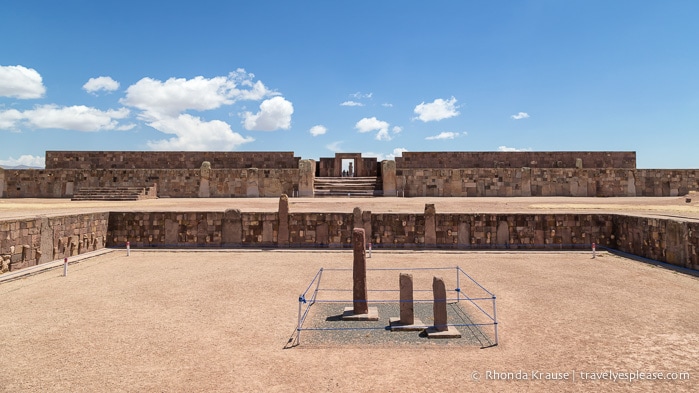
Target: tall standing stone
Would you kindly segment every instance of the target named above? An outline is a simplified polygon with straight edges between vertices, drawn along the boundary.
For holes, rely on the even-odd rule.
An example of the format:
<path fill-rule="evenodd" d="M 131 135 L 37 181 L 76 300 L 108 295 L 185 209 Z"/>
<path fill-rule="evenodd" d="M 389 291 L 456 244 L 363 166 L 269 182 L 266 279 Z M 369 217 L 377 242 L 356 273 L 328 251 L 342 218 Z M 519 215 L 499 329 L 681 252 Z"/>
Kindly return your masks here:
<path fill-rule="evenodd" d="M 385 160 L 381 162 L 381 174 L 383 186 L 383 196 L 396 196 L 396 164 L 394 160 Z"/>
<path fill-rule="evenodd" d="M 278 217 L 279 221 L 278 228 L 278 237 L 277 241 L 279 246 L 289 246 L 289 204 L 288 197 L 285 193 L 280 196 L 279 202 Z"/>
<path fill-rule="evenodd" d="M 436 235 L 436 212 L 434 204 L 426 204 L 424 213 L 425 221 L 425 239 L 424 244 L 427 246 L 435 246 L 437 242 Z"/>
<path fill-rule="evenodd" d="M 259 179 L 258 172 L 259 172 L 257 168 L 247 168 L 246 171 L 246 197 L 260 197 L 259 186 Z"/>
<path fill-rule="evenodd" d="M 353 310 L 354 314 L 368 314 L 368 304 L 367 302 L 368 294 L 366 278 L 366 263 L 365 240 L 365 232 L 363 228 L 355 228 L 353 232 Z"/>
<path fill-rule="evenodd" d="M 242 212 L 238 209 L 227 209 L 224 213 L 222 224 L 222 237 L 221 241 L 223 245 L 234 246 L 240 245 L 243 239 L 242 224 Z"/>
<path fill-rule="evenodd" d="M 315 160 L 303 159 L 299 161 L 299 197 L 314 197 L 314 185 L 316 164 Z"/>
<path fill-rule="evenodd" d="M 345 308 L 342 319 L 346 320 L 365 321 L 375 321 L 379 319 L 377 307 L 368 307 L 367 271 L 366 264 L 365 239 L 365 232 L 363 228 L 354 228 L 352 236 L 353 248 L 353 307 L 349 307 Z"/>
<path fill-rule="evenodd" d="M 211 166 L 210 162 L 204 161 L 200 168 L 200 184 L 198 196 L 201 198 L 210 198 L 210 186 Z"/>

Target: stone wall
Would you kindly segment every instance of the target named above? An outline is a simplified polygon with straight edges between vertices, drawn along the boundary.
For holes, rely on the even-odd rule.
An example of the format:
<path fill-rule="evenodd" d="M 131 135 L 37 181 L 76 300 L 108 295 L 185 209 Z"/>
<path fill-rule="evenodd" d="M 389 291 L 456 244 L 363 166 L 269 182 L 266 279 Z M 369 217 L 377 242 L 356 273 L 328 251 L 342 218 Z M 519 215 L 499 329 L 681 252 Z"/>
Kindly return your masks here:
<path fill-rule="evenodd" d="M 114 169 L 104 170 L 96 169 L 84 170 L 66 169 L 26 170 L 5 170 L 5 198 L 62 198 L 71 197 L 76 189 L 84 187 L 133 186 L 146 187 L 157 183 L 158 197 L 199 198 L 202 185 L 202 170 L 198 169 Z M 298 188 L 299 169 L 211 169 L 207 176 L 208 197 L 277 197 L 284 193 L 290 195 Z"/>
<path fill-rule="evenodd" d="M 40 217 L 28 219 L 0 221 L 0 262 L 4 260 L 9 262 L 7 267 L 11 270 L 15 270 L 104 248 L 106 243 L 107 225 L 109 217 L 108 213 L 88 214 L 51 217 Z"/>
<path fill-rule="evenodd" d="M 107 246 L 123 246 L 128 239 L 133 247 L 247 247 L 351 247 L 351 230 L 355 227 L 366 228 L 368 242 L 372 242 L 376 248 L 479 249 L 589 249 L 592 243 L 640 256 L 693 269 L 699 269 L 699 223 L 678 220 L 636 217 L 608 214 L 433 214 L 427 208 L 425 214 L 403 213 L 386 213 L 375 214 L 357 209 L 352 213 L 288 213 L 288 243 L 279 237 L 279 213 L 251 213 L 232 210 L 225 212 L 168 213 L 116 212 L 110 214 Z"/>
<path fill-rule="evenodd" d="M 630 152 L 403 152 L 401 157 L 395 157 L 397 169 L 438 168 L 519 168 L 523 167 L 540 168 L 619 168 L 636 169 L 636 152 Z"/>
<path fill-rule="evenodd" d="M 593 169 L 550 168 L 493 168 L 441 169 L 431 168 L 427 169 L 396 169 L 396 183 L 397 195 L 409 197 L 509 197 L 532 196 L 613 197 L 632 196 L 674 196 L 685 195 L 690 191 L 699 191 L 699 170 L 661 170 Z"/>
<path fill-rule="evenodd" d="M 210 162 L 213 168 L 240 169 L 252 168 L 269 169 L 298 169 L 299 157 L 294 157 L 294 152 L 195 152 L 149 151 L 145 152 L 137 151 L 46 151 L 46 169 L 158 169 L 198 169 L 204 161 Z"/>

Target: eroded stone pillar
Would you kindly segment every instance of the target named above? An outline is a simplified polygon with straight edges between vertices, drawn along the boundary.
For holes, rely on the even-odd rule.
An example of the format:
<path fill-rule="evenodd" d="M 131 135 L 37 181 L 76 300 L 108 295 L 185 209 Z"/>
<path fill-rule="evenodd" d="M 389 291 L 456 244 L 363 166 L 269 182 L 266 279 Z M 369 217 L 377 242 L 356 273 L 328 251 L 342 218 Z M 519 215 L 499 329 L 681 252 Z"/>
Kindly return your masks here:
<path fill-rule="evenodd" d="M 200 184 L 198 196 L 201 198 L 206 198 L 210 197 L 210 183 L 211 165 L 209 161 L 204 161 L 200 168 Z"/>
<path fill-rule="evenodd" d="M 396 196 L 396 191 L 397 187 L 396 180 L 396 164 L 394 160 L 385 160 L 381 162 L 382 169 L 381 174 L 383 185 L 383 196 Z"/>
<path fill-rule="evenodd" d="M 240 245 L 242 242 L 242 215 L 240 210 L 236 209 L 227 209 L 224 213 L 222 228 L 222 241 L 223 245 Z"/>
<path fill-rule="evenodd" d="M 434 301 L 433 306 L 434 326 L 427 329 L 428 338 L 457 338 L 461 337 L 460 332 L 454 327 L 448 325 L 447 312 L 447 300 L 446 287 L 443 278 L 435 276 L 433 278 L 433 291 Z"/>
<path fill-rule="evenodd" d="M 282 194 L 279 199 L 278 220 L 279 220 L 278 227 L 278 237 L 277 241 L 280 246 L 289 246 L 289 203 L 287 194 Z"/>
<path fill-rule="evenodd" d="M 314 184 L 316 164 L 315 160 L 304 159 L 299 161 L 299 197 L 314 197 Z"/>
<path fill-rule="evenodd" d="M 436 233 L 436 212 L 434 204 L 426 204 L 424 213 L 425 219 L 425 246 L 435 246 L 437 242 Z"/>
<path fill-rule="evenodd" d="M 365 232 L 363 228 L 354 228 L 352 237 L 353 247 L 353 307 L 346 307 L 343 314 L 343 319 L 348 320 L 378 320 L 378 309 L 375 307 L 368 307 L 368 297 L 366 265 L 365 238 Z"/>
<path fill-rule="evenodd" d="M 246 197 L 260 197 L 259 188 L 258 168 L 247 168 L 246 171 Z"/>
<path fill-rule="evenodd" d="M 438 331 L 446 331 L 448 327 L 447 316 L 446 289 L 444 281 L 441 277 L 434 276 L 433 279 L 433 288 L 434 304 L 433 308 L 434 322 L 434 328 Z"/>
<path fill-rule="evenodd" d="M 365 233 L 364 228 L 355 228 L 353 232 L 353 310 L 354 314 L 368 314 L 366 271 Z"/>
<path fill-rule="evenodd" d="M 413 278 L 412 274 L 402 273 L 399 276 L 400 300 L 400 324 L 414 324 L 413 287 Z"/>

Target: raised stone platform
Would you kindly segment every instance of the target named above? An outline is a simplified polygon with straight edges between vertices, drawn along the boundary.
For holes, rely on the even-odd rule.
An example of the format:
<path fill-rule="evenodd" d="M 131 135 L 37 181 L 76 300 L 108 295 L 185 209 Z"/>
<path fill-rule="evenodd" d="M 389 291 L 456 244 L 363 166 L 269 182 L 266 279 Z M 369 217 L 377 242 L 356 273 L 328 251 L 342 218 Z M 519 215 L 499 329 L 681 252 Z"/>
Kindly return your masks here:
<path fill-rule="evenodd" d="M 71 199 L 73 201 L 134 201 L 146 199 L 153 199 L 157 198 L 155 187 L 81 187 L 76 191 Z"/>

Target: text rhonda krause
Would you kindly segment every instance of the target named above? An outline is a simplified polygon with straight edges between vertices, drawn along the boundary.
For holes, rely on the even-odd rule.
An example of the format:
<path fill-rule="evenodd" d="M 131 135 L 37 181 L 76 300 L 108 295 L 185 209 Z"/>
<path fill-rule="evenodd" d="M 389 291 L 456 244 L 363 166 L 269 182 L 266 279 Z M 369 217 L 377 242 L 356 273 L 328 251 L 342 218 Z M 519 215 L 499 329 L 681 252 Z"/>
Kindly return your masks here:
<path fill-rule="evenodd" d="M 650 380 L 689 380 L 690 376 L 689 372 L 658 372 L 630 371 L 621 371 L 619 372 L 610 370 L 598 372 L 577 371 L 555 372 L 537 371 L 539 370 L 525 371 L 521 370 L 514 372 L 501 372 L 494 370 L 489 370 L 485 372 L 485 380 L 548 380 L 573 381 L 577 380 L 584 381 L 629 381 L 627 382 Z"/>

